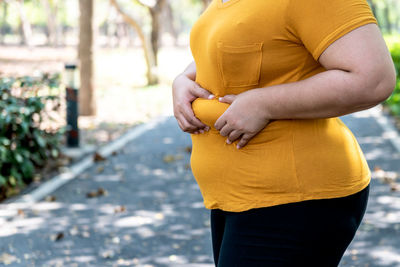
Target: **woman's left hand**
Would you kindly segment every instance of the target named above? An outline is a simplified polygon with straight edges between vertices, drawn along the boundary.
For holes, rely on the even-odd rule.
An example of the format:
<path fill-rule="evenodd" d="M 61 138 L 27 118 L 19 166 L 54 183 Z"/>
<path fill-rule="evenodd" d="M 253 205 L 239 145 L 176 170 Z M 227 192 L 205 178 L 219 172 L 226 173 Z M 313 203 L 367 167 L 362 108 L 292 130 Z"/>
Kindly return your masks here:
<path fill-rule="evenodd" d="M 240 139 L 237 145 L 238 149 L 243 147 L 271 121 L 266 114 L 265 106 L 261 103 L 259 95 L 260 89 L 253 89 L 237 95 L 228 95 L 218 98 L 220 102 L 231 104 L 227 110 L 220 116 L 214 125 L 215 128 L 220 131 L 220 134 L 227 137 L 226 143 L 230 144 L 236 140 Z"/>

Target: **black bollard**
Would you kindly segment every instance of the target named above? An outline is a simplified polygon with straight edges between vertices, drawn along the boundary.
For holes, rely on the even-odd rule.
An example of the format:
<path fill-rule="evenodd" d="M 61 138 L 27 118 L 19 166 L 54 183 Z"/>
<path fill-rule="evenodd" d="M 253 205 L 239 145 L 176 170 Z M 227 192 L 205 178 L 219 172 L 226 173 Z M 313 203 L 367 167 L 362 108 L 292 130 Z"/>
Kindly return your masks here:
<path fill-rule="evenodd" d="M 78 89 L 76 85 L 76 70 L 77 68 L 75 64 L 65 64 L 66 98 L 66 102 L 67 129 L 66 133 L 67 143 L 67 147 L 79 147 L 79 136 L 78 117 L 79 113 L 78 108 Z"/>

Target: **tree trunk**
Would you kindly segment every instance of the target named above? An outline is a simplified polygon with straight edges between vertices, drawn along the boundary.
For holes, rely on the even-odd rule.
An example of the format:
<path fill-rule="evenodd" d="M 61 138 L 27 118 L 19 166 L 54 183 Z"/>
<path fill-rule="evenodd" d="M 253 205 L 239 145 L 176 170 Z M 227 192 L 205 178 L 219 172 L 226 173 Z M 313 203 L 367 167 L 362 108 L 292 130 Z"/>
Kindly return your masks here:
<path fill-rule="evenodd" d="M 28 21 L 24 8 L 24 0 L 18 0 L 16 2 L 18 6 L 20 22 L 21 42 L 22 45 L 26 45 L 31 46 L 32 31 L 30 22 Z"/>
<path fill-rule="evenodd" d="M 211 0 L 202 0 L 203 8 L 204 11 L 208 6 L 210 4 Z M 218 0 L 220 1 L 222 0 Z"/>
<path fill-rule="evenodd" d="M 165 18 L 166 16 L 167 25 L 164 26 L 166 26 L 168 31 L 172 36 L 174 39 L 175 45 L 177 45 L 178 37 L 177 29 L 176 28 L 174 24 L 174 16 L 173 11 L 169 2 L 167 1 L 165 4 Z"/>
<path fill-rule="evenodd" d="M 80 23 L 78 55 L 80 64 L 80 82 L 81 82 L 79 94 L 79 109 L 80 115 L 88 116 L 96 114 L 96 105 L 94 91 L 94 63 L 93 65 L 94 55 L 94 18 L 93 14 L 94 10 L 94 0 L 79 0 L 80 16 Z"/>
<path fill-rule="evenodd" d="M 42 3 L 46 12 L 47 20 L 47 34 L 48 44 L 52 46 L 56 46 L 58 43 L 57 14 L 58 9 L 57 7 L 57 3 L 54 3 L 54 1 L 46 0 L 42 0 Z"/>
<path fill-rule="evenodd" d="M 156 68 L 158 65 L 158 59 L 157 61 L 158 50 L 160 45 L 159 41 L 161 24 L 160 26 L 160 18 L 163 7 L 165 3 L 165 0 L 158 0 L 155 6 L 153 7 L 149 7 L 149 12 L 151 16 L 152 21 L 151 34 L 151 47 L 153 51 L 155 63 Z"/>
<path fill-rule="evenodd" d="M 2 7 L 3 5 L 3 10 L 1 26 L 0 41 L 1 44 L 4 44 L 4 39 L 7 32 L 7 26 L 8 8 L 8 4 L 4 1 L 3 0 Z"/>
<path fill-rule="evenodd" d="M 137 33 L 142 43 L 145 59 L 147 67 L 147 75 L 148 85 L 152 85 L 157 84 L 158 80 L 158 78 L 156 74 L 155 73 L 155 56 L 153 53 L 154 50 L 152 49 L 143 32 L 139 25 L 132 17 L 125 13 L 116 1 L 117 0 L 110 0 L 111 5 L 112 5 L 123 18 L 125 22 L 133 27 Z"/>

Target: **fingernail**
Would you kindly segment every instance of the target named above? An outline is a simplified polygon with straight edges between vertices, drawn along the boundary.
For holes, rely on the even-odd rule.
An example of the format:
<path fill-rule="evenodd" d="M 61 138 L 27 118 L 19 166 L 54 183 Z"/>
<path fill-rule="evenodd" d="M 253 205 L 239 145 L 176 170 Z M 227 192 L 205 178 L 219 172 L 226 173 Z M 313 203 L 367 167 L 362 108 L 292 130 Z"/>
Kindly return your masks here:
<path fill-rule="evenodd" d="M 228 138 L 226 141 L 227 144 L 231 144 L 231 142 Z"/>
<path fill-rule="evenodd" d="M 238 149 L 242 148 L 238 145 L 235 147 Z"/>
<path fill-rule="evenodd" d="M 203 130 L 208 131 L 210 130 L 210 127 L 206 126 L 208 127 L 204 127 L 206 128 Z"/>
<path fill-rule="evenodd" d="M 211 94 L 212 95 L 209 95 L 208 99 L 210 99 L 210 100 L 214 98 L 215 96 Z"/>
<path fill-rule="evenodd" d="M 204 132 L 204 130 L 199 130 L 199 131 L 202 135 Z"/>
<path fill-rule="evenodd" d="M 219 97 L 218 100 L 221 101 L 224 99 L 221 97 Z"/>
<path fill-rule="evenodd" d="M 197 131 L 195 131 L 194 134 L 199 134 L 199 132 Z"/>

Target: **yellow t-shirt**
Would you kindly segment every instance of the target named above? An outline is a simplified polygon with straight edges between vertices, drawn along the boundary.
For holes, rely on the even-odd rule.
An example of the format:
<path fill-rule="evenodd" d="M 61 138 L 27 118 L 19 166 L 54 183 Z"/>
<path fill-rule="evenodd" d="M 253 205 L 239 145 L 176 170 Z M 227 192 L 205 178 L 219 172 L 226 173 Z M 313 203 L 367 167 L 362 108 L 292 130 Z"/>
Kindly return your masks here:
<path fill-rule="evenodd" d="M 235 144 L 228 145 L 213 125 L 229 105 L 214 100 L 198 99 L 194 100 L 192 106 L 196 117 L 212 128 L 205 134 L 191 135 L 193 147 L 191 161 L 192 170 L 201 190 L 206 208 L 237 212 L 250 209 L 313 199 L 342 197 L 358 192 L 370 183 L 370 172 L 361 150 L 351 131 L 338 118 L 297 120 L 274 120 L 243 148 L 237 151 Z M 192 28 L 190 43 L 197 70 L 195 81 L 218 97 L 228 94 L 238 94 L 247 90 L 302 80 L 326 70 L 317 61 L 322 52 L 333 42 L 345 34 L 363 25 L 376 22 L 368 5 L 365 0 L 232 0 L 225 3 L 220 0 L 214 0 Z"/>

